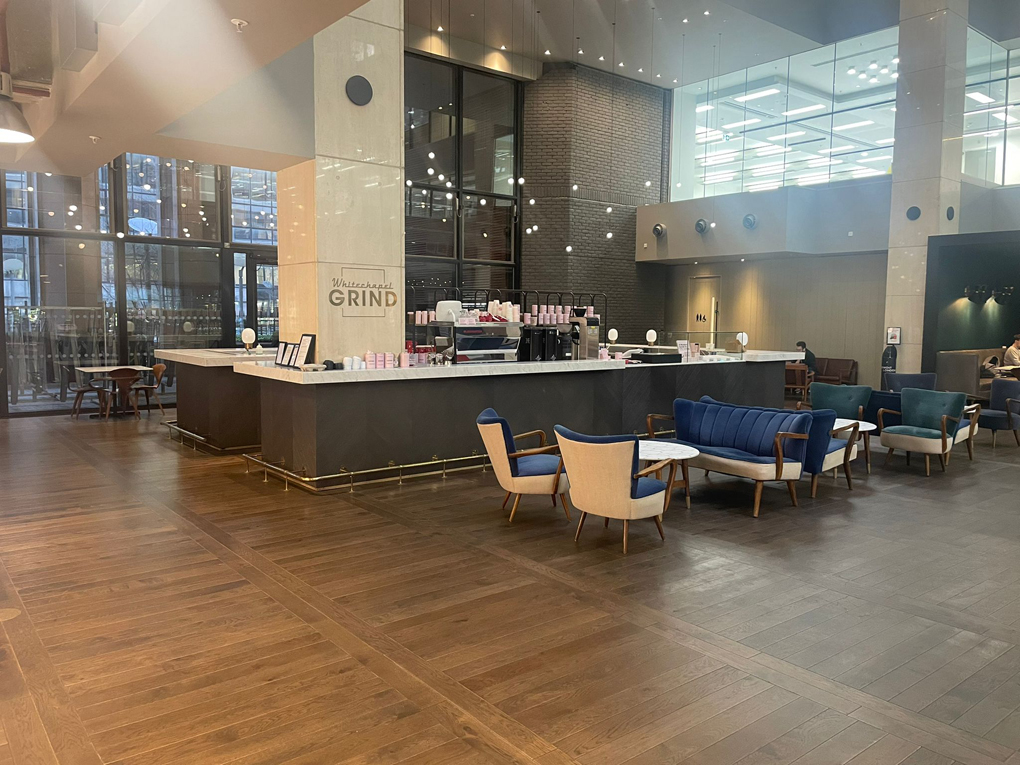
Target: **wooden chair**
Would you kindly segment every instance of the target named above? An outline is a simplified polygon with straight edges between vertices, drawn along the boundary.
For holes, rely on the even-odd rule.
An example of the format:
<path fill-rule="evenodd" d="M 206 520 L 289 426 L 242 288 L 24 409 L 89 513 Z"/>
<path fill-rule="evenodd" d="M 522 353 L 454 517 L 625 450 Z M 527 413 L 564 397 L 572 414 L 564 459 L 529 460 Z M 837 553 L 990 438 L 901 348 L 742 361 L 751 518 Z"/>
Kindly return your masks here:
<path fill-rule="evenodd" d="M 801 400 L 807 403 L 808 397 L 808 390 L 813 380 L 813 375 L 809 370 L 806 364 L 792 363 L 787 363 L 786 369 L 785 392 L 795 392 L 800 391 Z"/>
<path fill-rule="evenodd" d="M 165 416 L 165 412 L 162 406 L 158 393 L 165 372 L 168 367 L 164 364 L 160 363 L 153 366 L 154 383 L 150 385 L 148 384 L 135 384 L 132 389 L 134 400 L 135 409 L 138 410 L 138 397 L 139 393 L 144 393 L 146 400 L 146 407 L 149 411 L 149 416 L 151 416 L 150 396 L 154 397 L 161 411 L 161 415 Z"/>
<path fill-rule="evenodd" d="M 71 414 L 71 419 L 78 419 L 85 396 L 90 393 L 94 393 L 97 395 L 99 410 L 101 414 L 107 409 L 107 398 L 108 392 L 99 380 L 91 380 L 84 383 L 76 381 L 75 385 L 68 384 L 68 392 L 73 393 L 74 397 L 72 405 Z"/>
<path fill-rule="evenodd" d="M 120 396 L 121 400 L 126 400 L 132 403 L 136 419 L 141 419 L 137 404 L 137 399 L 131 396 L 133 386 L 141 379 L 138 372 L 129 368 L 121 368 L 113 370 L 101 380 L 112 382 L 112 389 L 107 397 L 105 413 L 105 419 L 109 419 L 114 399 Z"/>

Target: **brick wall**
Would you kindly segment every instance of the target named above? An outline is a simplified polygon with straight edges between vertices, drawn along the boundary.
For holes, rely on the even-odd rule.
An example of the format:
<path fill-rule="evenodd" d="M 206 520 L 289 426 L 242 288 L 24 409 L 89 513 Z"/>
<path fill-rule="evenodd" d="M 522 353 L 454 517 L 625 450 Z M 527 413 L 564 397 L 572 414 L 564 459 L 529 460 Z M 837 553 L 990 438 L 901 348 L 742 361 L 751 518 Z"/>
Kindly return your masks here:
<path fill-rule="evenodd" d="M 607 293 L 609 300 L 609 324 L 619 329 L 622 342 L 640 342 L 648 328 L 663 329 L 666 277 L 663 266 L 635 263 L 636 207 L 668 198 L 668 154 L 670 103 L 669 91 L 584 67 L 569 65 L 549 65 L 541 78 L 525 86 L 524 109 L 523 162 L 525 178 L 523 227 L 538 225 L 538 231 L 523 237 L 521 265 L 523 288 L 559 288 Z"/>

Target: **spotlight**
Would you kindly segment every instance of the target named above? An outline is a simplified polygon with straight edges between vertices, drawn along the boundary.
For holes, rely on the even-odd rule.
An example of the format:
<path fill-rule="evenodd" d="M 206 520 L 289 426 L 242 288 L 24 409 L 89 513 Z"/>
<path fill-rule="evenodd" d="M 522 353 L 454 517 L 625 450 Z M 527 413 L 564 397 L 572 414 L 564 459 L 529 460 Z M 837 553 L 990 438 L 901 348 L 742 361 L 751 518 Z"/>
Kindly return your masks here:
<path fill-rule="evenodd" d="M 981 303 L 985 302 L 988 292 L 987 285 L 971 285 L 964 288 L 964 296 L 974 303 Z"/>
<path fill-rule="evenodd" d="M 695 224 L 695 231 L 700 234 L 704 234 L 708 229 L 708 222 L 703 218 L 697 220 Z"/>
<path fill-rule="evenodd" d="M 1007 304 L 1010 300 L 1014 291 L 1014 286 L 1004 286 L 993 290 L 990 298 L 998 304 L 1003 305 Z"/>

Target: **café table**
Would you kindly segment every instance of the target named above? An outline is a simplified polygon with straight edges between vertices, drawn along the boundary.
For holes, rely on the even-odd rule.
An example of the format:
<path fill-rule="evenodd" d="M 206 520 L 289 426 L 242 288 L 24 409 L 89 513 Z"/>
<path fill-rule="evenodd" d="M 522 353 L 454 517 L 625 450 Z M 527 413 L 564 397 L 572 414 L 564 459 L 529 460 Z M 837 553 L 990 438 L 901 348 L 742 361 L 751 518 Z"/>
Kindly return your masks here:
<path fill-rule="evenodd" d="M 108 366 L 98 366 L 76 367 L 75 371 L 87 375 L 91 378 L 97 375 L 105 375 L 120 369 L 129 369 L 141 374 L 152 371 L 152 367 L 139 365 L 112 365 Z M 120 396 L 116 395 L 117 391 L 111 391 L 117 406 L 114 413 L 118 416 L 126 413 L 125 401 L 129 391 L 125 389 L 119 390 Z M 92 418 L 102 417 L 101 413 L 100 415 L 91 415 Z"/>
<path fill-rule="evenodd" d="M 691 505 L 690 494 L 690 489 L 687 460 L 697 457 L 701 453 L 695 448 L 666 440 L 640 439 L 638 454 L 640 460 L 650 462 L 657 462 L 667 460 L 679 462 L 682 472 L 686 505 L 689 509 Z"/>
<path fill-rule="evenodd" d="M 863 440 L 867 472 L 871 474 L 871 460 L 870 437 L 871 432 L 877 430 L 877 425 L 867 421 L 842 418 L 836 418 L 834 425 L 834 431 L 851 426 L 856 423 L 858 426 L 858 438 Z"/>

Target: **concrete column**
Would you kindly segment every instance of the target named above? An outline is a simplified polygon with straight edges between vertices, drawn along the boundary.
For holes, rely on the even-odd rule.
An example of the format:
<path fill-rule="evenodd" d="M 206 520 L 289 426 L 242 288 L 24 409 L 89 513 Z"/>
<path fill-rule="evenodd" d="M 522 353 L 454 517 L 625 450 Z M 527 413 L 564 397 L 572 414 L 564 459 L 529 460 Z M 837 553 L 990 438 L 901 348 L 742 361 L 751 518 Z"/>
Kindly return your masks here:
<path fill-rule="evenodd" d="M 902 327 L 902 342 L 898 355 L 898 372 L 920 372 L 928 237 L 958 233 L 961 176 L 968 0 L 900 0 L 898 85 L 885 321 L 887 327 Z M 921 212 L 913 221 L 907 214 Z"/>
<path fill-rule="evenodd" d="M 374 351 L 399 352 L 403 346 L 404 262 L 403 165 L 403 0 L 373 0 L 314 37 L 315 157 L 278 173 L 278 190 L 281 340 L 296 343 L 304 332 L 316 334 L 316 360 L 333 359 Z M 356 104 L 348 92 L 348 82 L 357 75 L 368 80 L 372 90 L 371 100 L 363 105 Z"/>

